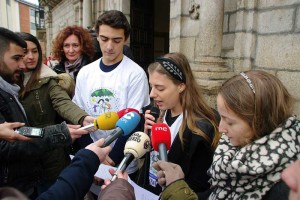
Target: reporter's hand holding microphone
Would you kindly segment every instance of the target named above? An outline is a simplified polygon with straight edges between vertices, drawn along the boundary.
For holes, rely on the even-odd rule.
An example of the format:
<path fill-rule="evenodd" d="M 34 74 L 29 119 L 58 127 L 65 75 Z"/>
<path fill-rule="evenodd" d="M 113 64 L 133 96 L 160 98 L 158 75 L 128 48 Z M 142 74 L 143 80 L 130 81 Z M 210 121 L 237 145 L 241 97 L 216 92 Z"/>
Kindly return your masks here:
<path fill-rule="evenodd" d="M 160 160 L 153 164 L 153 166 L 158 172 L 157 171 L 158 182 L 161 187 L 165 187 L 178 180 L 184 179 L 184 174 L 180 166 L 176 164 Z"/>
<path fill-rule="evenodd" d="M 103 191 L 100 194 L 99 199 L 106 194 L 107 194 L 108 190 L 103 190 L 109 186 L 110 187 L 114 186 L 113 185 L 112 182 L 116 183 L 121 181 L 125 188 L 127 184 L 127 188 L 131 188 L 132 189 L 127 192 L 132 192 L 133 190 L 132 186 L 127 182 L 128 178 L 128 175 L 125 170 L 126 170 L 127 166 L 135 159 L 137 159 L 141 158 L 144 154 L 150 150 L 150 139 L 148 135 L 142 132 L 134 132 L 128 139 L 125 145 L 124 152 L 124 157 L 122 161 L 116 170 L 112 169 L 113 168 L 109 169 L 109 173 L 110 172 L 112 176 L 111 180 L 107 179 L 104 180 L 104 184 L 101 188 Z"/>
<path fill-rule="evenodd" d="M 124 116 L 119 119 L 115 125 L 115 129 L 109 134 L 107 138 L 105 138 L 104 142 L 101 147 L 105 147 L 110 145 L 113 142 L 119 137 L 121 136 L 125 136 L 131 133 L 135 129 L 138 124 L 140 120 L 140 115 L 133 111 L 125 114 L 124 115 Z M 114 162 L 108 157 L 110 156 L 106 156 L 106 158 L 102 163 L 107 165 L 114 166 Z M 95 183 L 98 185 L 102 183 L 102 179 L 95 177 Z"/>

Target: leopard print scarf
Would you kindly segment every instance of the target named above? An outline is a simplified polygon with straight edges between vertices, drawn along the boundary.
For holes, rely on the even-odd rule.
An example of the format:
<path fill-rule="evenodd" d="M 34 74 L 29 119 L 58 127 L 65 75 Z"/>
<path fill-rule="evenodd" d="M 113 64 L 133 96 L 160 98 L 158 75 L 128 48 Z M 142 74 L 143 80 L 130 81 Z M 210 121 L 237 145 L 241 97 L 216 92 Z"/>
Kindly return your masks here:
<path fill-rule="evenodd" d="M 213 191 L 209 198 L 210 200 L 219 199 L 261 199 L 269 191 L 272 186 L 280 180 L 282 171 L 292 162 L 300 158 L 300 131 L 300 121 L 295 116 L 291 116 L 281 125 L 275 129 L 272 133 L 257 140 L 248 145 L 241 148 L 236 148 L 231 145 L 227 136 L 223 134 L 220 140 L 214 156 L 212 165 L 208 172 L 211 177 L 210 181 L 213 189 Z"/>

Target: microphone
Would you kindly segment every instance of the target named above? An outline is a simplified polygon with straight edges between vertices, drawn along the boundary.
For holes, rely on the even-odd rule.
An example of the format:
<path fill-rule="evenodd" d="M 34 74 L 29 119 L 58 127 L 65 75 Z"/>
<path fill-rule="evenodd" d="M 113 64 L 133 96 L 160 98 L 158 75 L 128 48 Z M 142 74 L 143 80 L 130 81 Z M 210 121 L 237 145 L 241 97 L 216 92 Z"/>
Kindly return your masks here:
<path fill-rule="evenodd" d="M 135 113 L 140 114 L 139 111 L 133 108 L 126 108 L 124 109 L 123 109 L 117 112 L 117 113 L 119 117 L 120 118 L 124 116 L 126 114 L 133 111 L 133 112 L 137 112 Z"/>
<path fill-rule="evenodd" d="M 125 145 L 124 152 L 124 157 L 123 159 L 116 170 L 111 180 L 112 181 L 116 180 L 117 176 L 117 171 L 121 171 L 124 172 L 129 164 L 133 161 L 132 160 L 141 158 L 144 154 L 150 150 L 150 139 L 148 135 L 143 132 L 135 132 L 129 137 Z"/>
<path fill-rule="evenodd" d="M 140 119 L 140 115 L 134 112 L 129 112 L 119 119 L 116 124 L 116 127 L 110 135 L 105 139 L 104 144 L 100 147 L 103 148 L 109 145 L 117 138 L 122 135 L 127 135 L 131 133 L 136 127 L 139 123 Z"/>
<path fill-rule="evenodd" d="M 119 119 L 118 113 L 114 112 L 107 112 L 100 115 L 96 118 L 92 124 L 87 125 L 80 128 L 78 129 L 83 130 L 85 130 L 91 128 L 99 129 L 104 130 L 110 130 L 114 128 L 116 124 L 116 123 Z"/>
<path fill-rule="evenodd" d="M 171 133 L 169 128 L 167 124 L 163 123 L 157 123 L 152 126 L 152 134 L 151 138 L 152 146 L 154 149 L 154 150 L 159 152 L 159 154 L 160 160 L 167 161 L 168 161 L 167 154 L 167 150 L 169 150 L 171 145 Z"/>
<path fill-rule="evenodd" d="M 155 107 L 151 107 L 150 112 L 151 115 L 155 118 L 154 122 L 156 123 L 158 118 L 160 114 L 160 112 L 159 108 Z M 149 128 L 148 130 L 148 134 L 150 137 L 151 133 L 151 131 Z"/>

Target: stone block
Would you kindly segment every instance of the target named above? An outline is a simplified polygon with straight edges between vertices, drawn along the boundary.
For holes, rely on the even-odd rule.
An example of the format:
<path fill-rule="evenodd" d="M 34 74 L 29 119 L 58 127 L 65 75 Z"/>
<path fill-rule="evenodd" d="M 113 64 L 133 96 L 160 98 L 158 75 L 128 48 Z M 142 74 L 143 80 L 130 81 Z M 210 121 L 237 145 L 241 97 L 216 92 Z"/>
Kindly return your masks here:
<path fill-rule="evenodd" d="M 225 0 L 224 6 L 224 10 L 225 14 L 227 12 L 233 12 L 237 10 L 237 0 Z"/>
<path fill-rule="evenodd" d="M 215 94 L 210 94 L 204 91 L 202 91 L 203 95 L 203 96 L 205 100 L 208 104 L 209 106 L 217 110 L 217 106 L 216 99 L 217 95 Z"/>
<path fill-rule="evenodd" d="M 300 114 L 300 101 L 297 101 L 294 106 L 294 110 L 293 114 L 297 115 L 299 118 Z"/>
<path fill-rule="evenodd" d="M 255 9 L 257 6 L 257 1 L 251 0 L 238 0 L 237 5 L 237 9 L 250 10 Z"/>
<path fill-rule="evenodd" d="M 228 50 L 222 49 L 221 56 L 221 58 L 231 59 L 235 57 L 234 50 L 232 49 Z M 231 65 L 226 65 L 229 66 L 233 66 Z"/>
<path fill-rule="evenodd" d="M 237 17 L 236 13 L 229 15 L 229 32 L 234 32 L 236 28 L 236 15 Z"/>
<path fill-rule="evenodd" d="M 235 35 L 234 33 L 229 33 L 231 34 L 223 34 L 222 45 L 222 50 L 225 50 L 234 49 L 234 45 Z"/>
<path fill-rule="evenodd" d="M 176 17 L 178 18 L 174 18 L 170 19 L 170 38 L 180 37 L 178 36 L 180 36 L 181 28 L 181 17 Z"/>
<path fill-rule="evenodd" d="M 174 1 L 170 1 L 170 18 L 176 18 L 181 15 L 181 0 L 180 1 L 178 0 L 172 0 Z"/>
<path fill-rule="evenodd" d="M 235 34 L 234 49 L 235 53 L 237 57 L 249 58 L 254 57 L 256 40 L 256 35 L 252 33 L 247 33 L 241 32 Z"/>
<path fill-rule="evenodd" d="M 255 65 L 258 67 L 269 68 L 275 68 L 281 70 L 285 69 L 292 70 L 299 70 L 300 62 L 300 35 L 298 34 L 295 35 L 291 34 L 285 35 L 278 35 L 262 36 L 258 36 L 257 41 L 257 45 Z"/>
<path fill-rule="evenodd" d="M 190 15 L 189 14 L 189 10 L 191 6 L 191 1 L 189 0 L 181 0 L 181 6 L 180 8 L 180 3 L 177 3 L 178 8 L 176 9 L 181 10 L 181 13 L 186 16 Z M 200 3 L 196 1 L 200 1 L 198 0 L 196 0 L 195 3 L 198 4 Z"/>
<path fill-rule="evenodd" d="M 247 71 L 252 69 L 253 67 L 252 61 L 248 58 L 242 58 L 238 59 L 239 58 L 235 59 L 234 60 L 233 62 L 234 70 L 239 72 L 242 71 Z"/>
<path fill-rule="evenodd" d="M 230 15 L 226 14 L 224 15 L 223 26 L 223 33 L 225 33 L 229 32 L 228 20 L 229 16 Z"/>
<path fill-rule="evenodd" d="M 300 32 L 300 7 L 298 7 L 296 14 L 296 18 L 295 21 L 296 19 L 295 24 L 295 32 Z"/>
<path fill-rule="evenodd" d="M 236 13 L 236 22 L 235 31 L 247 31 L 245 32 L 256 31 L 257 29 L 257 12 L 252 11 L 254 10 L 247 11 L 241 10 Z"/>
<path fill-rule="evenodd" d="M 269 8 L 273 8 L 292 5 L 298 4 L 299 6 L 299 0 L 259 0 L 258 3 L 258 8 L 260 9 L 264 8 L 262 9 Z"/>
<path fill-rule="evenodd" d="M 169 52 L 180 52 L 180 38 L 178 37 L 176 38 L 170 38 L 169 47 L 170 45 L 169 49 Z"/>
<path fill-rule="evenodd" d="M 195 56 L 195 37 L 189 37 L 187 38 L 180 38 L 180 52 L 184 54 L 186 55 L 184 56 L 186 56 L 188 60 L 194 60 Z"/>
<path fill-rule="evenodd" d="M 277 76 L 285 86 L 289 92 L 289 93 L 295 97 L 300 100 L 300 86 L 299 88 L 300 82 L 300 71 L 296 72 L 280 71 L 277 74 Z"/>
<path fill-rule="evenodd" d="M 182 17 L 181 20 L 181 37 L 185 37 L 196 36 L 199 34 L 199 28 L 200 24 L 198 20 L 193 20 L 188 17 Z"/>
<path fill-rule="evenodd" d="M 273 10 L 261 12 L 258 13 L 258 31 L 260 34 L 269 33 L 288 32 L 292 30 L 293 26 L 293 19 L 294 9 L 275 9 L 277 10 Z"/>

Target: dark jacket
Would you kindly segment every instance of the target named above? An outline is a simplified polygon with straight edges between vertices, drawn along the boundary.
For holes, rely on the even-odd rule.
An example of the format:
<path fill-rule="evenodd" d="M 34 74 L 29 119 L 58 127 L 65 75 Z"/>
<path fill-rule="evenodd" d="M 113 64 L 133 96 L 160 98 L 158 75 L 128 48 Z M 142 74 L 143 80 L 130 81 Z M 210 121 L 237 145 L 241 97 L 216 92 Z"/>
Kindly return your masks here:
<path fill-rule="evenodd" d="M 65 62 L 65 59 L 63 59 L 63 60 L 59 62 L 56 66 L 53 67 L 53 69 L 57 74 L 66 73 L 64 62 Z M 92 61 L 87 57 L 89 56 L 83 55 L 82 61 L 78 71 L 74 72 L 74 79 L 76 82 L 76 78 L 80 70 L 83 66 L 87 65 Z"/>
<path fill-rule="evenodd" d="M 192 133 L 187 127 L 183 134 L 184 140 L 185 142 L 183 150 L 178 133 L 175 138 L 168 153 L 168 161 L 180 165 L 185 175 L 185 180 L 192 189 L 197 192 L 203 192 L 209 189 L 210 185 L 208 182 L 209 178 L 207 171 L 210 166 L 211 165 L 214 151 L 213 151 L 210 143 L 206 141 L 203 137 Z M 144 164 L 140 171 L 137 181 L 138 185 L 158 195 L 162 191 L 160 186 L 157 184 L 156 188 L 152 187 L 149 183 L 149 167 L 150 157 L 148 152 L 145 158 Z M 210 123 L 206 122 L 198 122 L 198 127 L 212 140 L 214 136 L 214 128 Z"/>
<path fill-rule="evenodd" d="M 161 196 L 161 200 L 183 200 L 181 199 L 188 200 L 203 200 L 208 199 L 209 195 L 209 193 L 203 194 L 204 193 L 199 193 L 197 194 L 192 190 L 191 189 L 184 180 L 179 180 L 172 183 L 166 187 Z M 280 181 L 273 186 L 262 199 L 263 200 L 287 200 L 288 198 L 289 193 L 289 189 L 287 185 L 282 181 Z"/>
<path fill-rule="evenodd" d="M 134 188 L 133 187 L 127 180 L 121 179 L 117 179 L 109 185 L 102 191 L 100 193 L 98 197 L 98 200 L 110 200 L 114 199 L 119 200 L 135 200 Z"/>
<path fill-rule="evenodd" d="M 67 127 L 65 123 L 62 124 L 50 126 L 44 128 L 44 137 L 41 139 L 35 139 L 29 142 L 18 141 L 11 143 L 0 139 L 0 187 L 5 186 L 12 186 L 26 193 L 39 182 L 42 169 L 39 159 L 45 152 L 57 147 L 63 147 L 71 144 L 71 138 Z M 0 123 L 7 122 L 24 122 L 28 126 L 29 126 L 28 122 L 20 106 L 14 97 L 10 94 L 1 89 L 0 90 Z"/>
<path fill-rule="evenodd" d="M 70 98 L 65 90 L 58 85 L 57 74 L 48 67 L 43 64 L 41 71 L 40 78 L 37 84 L 34 85 L 30 91 L 25 93 L 24 97 L 20 97 L 20 101 L 24 108 L 29 122 L 30 126 L 42 128 L 49 125 L 53 125 L 62 122 L 58 120 L 61 117 L 70 123 L 75 124 L 79 124 L 80 119 L 88 114 L 78 107 Z M 44 171 L 42 176 L 44 180 L 51 181 L 56 179 L 63 168 L 67 166 L 70 162 L 69 152 L 62 148 L 56 148 L 44 154 L 41 161 Z"/>
<path fill-rule="evenodd" d="M 99 165 L 100 165 L 100 161 L 97 155 L 93 152 L 87 149 L 79 150 L 73 159 L 71 164 L 61 172 L 61 173 L 54 185 L 53 185 L 45 192 L 35 200 L 82 200 L 85 195 L 89 190 L 94 179 L 94 175 L 98 169 Z"/>

